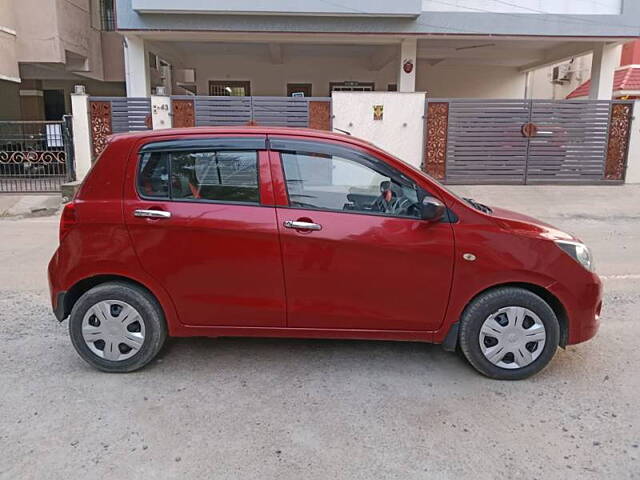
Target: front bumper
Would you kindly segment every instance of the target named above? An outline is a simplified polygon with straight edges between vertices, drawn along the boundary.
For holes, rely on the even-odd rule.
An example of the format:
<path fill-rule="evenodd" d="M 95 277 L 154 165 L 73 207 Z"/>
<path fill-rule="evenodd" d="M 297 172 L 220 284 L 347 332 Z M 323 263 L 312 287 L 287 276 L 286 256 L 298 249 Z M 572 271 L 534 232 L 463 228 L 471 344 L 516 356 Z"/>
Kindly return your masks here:
<path fill-rule="evenodd" d="M 588 281 L 583 283 L 574 283 L 568 286 L 558 283 L 554 284 L 548 288 L 561 302 L 565 309 L 567 314 L 568 326 L 567 345 L 575 344 L 587 341 L 595 336 L 600 326 L 600 315 L 603 303 L 602 298 L 603 292 L 602 283 L 596 273 L 590 273 Z"/>

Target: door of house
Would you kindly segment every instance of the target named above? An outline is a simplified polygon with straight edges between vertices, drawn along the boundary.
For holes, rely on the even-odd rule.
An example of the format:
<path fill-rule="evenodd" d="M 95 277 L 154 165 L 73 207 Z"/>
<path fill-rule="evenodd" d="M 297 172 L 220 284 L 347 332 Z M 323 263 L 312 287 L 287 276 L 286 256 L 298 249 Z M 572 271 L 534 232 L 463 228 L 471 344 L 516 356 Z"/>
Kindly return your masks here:
<path fill-rule="evenodd" d="M 287 97 L 297 96 L 312 97 L 312 84 L 308 83 L 287 83 Z"/>
<path fill-rule="evenodd" d="M 65 111 L 65 99 L 64 90 L 44 90 L 43 95 L 45 114 L 45 120 L 50 121 L 61 121 L 66 112 Z"/>

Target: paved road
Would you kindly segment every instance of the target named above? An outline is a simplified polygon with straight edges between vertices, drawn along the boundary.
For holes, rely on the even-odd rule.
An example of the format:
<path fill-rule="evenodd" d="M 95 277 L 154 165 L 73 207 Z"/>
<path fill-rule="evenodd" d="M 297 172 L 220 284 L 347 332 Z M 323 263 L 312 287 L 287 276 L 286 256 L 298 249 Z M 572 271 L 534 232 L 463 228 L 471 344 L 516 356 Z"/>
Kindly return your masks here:
<path fill-rule="evenodd" d="M 602 329 L 594 341 L 559 352 L 546 370 L 530 380 L 512 383 L 492 381 L 478 375 L 459 357 L 434 346 L 411 343 L 243 339 L 189 339 L 172 341 L 158 360 L 142 371 L 127 375 L 108 375 L 92 370 L 75 355 L 66 334 L 67 323 L 58 324 L 49 311 L 44 269 L 57 241 L 57 219 L 0 220 L 0 478 L 240 478 L 244 479 L 503 478 L 640 478 L 640 287 L 640 187 L 457 187 L 478 200 L 520 210 L 575 233 L 593 247 L 599 271 L 605 278 L 606 295 Z"/>

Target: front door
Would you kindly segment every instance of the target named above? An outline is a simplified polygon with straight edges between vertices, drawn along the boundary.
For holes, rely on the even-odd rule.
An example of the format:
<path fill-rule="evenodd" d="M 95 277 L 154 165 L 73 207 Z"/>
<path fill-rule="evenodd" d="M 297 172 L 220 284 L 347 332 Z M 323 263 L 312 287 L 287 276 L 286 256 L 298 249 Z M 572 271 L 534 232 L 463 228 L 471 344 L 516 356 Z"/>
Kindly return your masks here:
<path fill-rule="evenodd" d="M 144 269 L 162 284 L 174 301 L 182 323 L 197 326 L 234 326 L 279 327 L 285 326 L 284 286 L 279 242 L 269 169 L 264 137 L 239 139 L 227 138 L 166 141 L 147 144 L 136 157 L 136 166 L 129 169 L 130 177 L 137 177 L 128 183 L 130 191 L 125 194 L 125 219 L 137 254 Z"/>
<path fill-rule="evenodd" d="M 312 84 L 308 83 L 287 83 L 287 97 L 295 96 L 312 97 Z"/>
<path fill-rule="evenodd" d="M 43 95 L 45 114 L 45 120 L 50 121 L 61 121 L 65 113 L 65 101 L 64 90 L 44 90 Z"/>
<path fill-rule="evenodd" d="M 420 219 L 416 205 L 428 193 L 377 157 L 351 148 L 325 143 L 271 138 L 271 148 L 280 152 L 271 155 L 274 184 L 286 187 L 287 205 L 276 208 L 281 237 L 287 297 L 288 326 L 298 328 L 394 330 L 424 331 L 437 329 L 443 321 L 452 280 L 454 247 L 452 228 L 448 222 L 432 223 Z M 284 175 L 280 182 L 276 177 L 280 172 Z"/>

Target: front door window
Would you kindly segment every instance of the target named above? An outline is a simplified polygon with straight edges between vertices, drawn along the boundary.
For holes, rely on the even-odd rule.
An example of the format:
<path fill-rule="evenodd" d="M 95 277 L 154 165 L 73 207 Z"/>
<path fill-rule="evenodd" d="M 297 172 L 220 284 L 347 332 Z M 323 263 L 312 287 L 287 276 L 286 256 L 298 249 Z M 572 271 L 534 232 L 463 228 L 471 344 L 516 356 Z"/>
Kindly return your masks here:
<path fill-rule="evenodd" d="M 302 208 L 405 217 L 420 218 L 418 203 L 421 195 L 417 187 L 405 178 L 388 169 L 376 169 L 376 163 L 370 160 L 351 158 L 345 153 L 327 151 L 326 153 L 282 152 L 281 156 L 288 193 L 290 206 L 297 208 Z"/>

